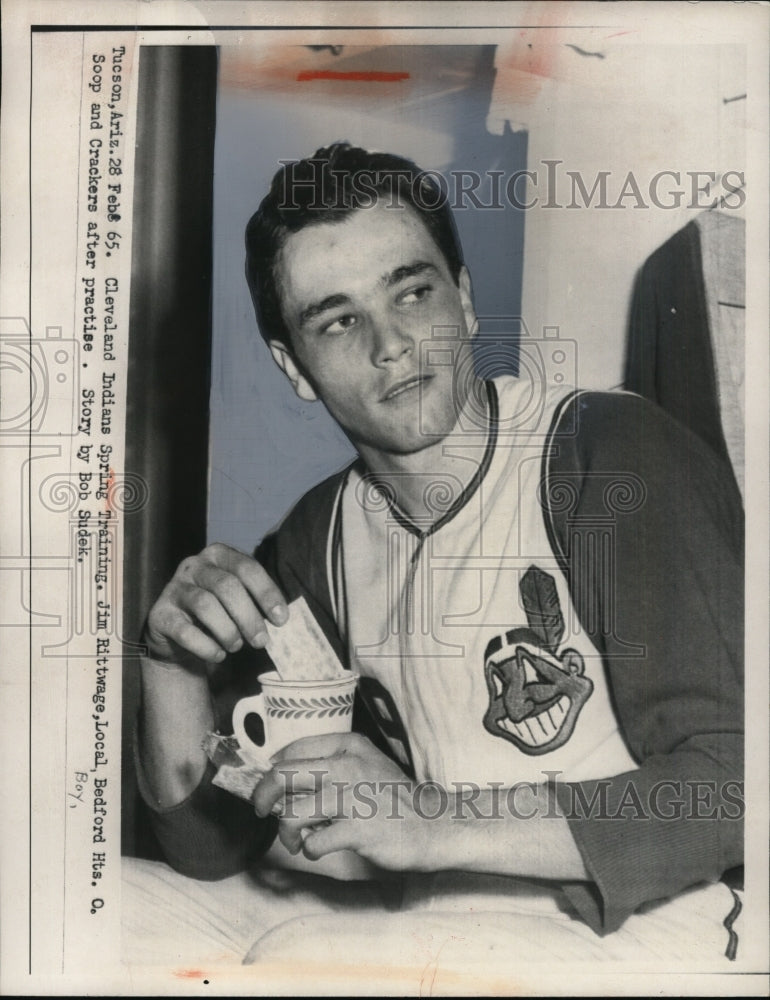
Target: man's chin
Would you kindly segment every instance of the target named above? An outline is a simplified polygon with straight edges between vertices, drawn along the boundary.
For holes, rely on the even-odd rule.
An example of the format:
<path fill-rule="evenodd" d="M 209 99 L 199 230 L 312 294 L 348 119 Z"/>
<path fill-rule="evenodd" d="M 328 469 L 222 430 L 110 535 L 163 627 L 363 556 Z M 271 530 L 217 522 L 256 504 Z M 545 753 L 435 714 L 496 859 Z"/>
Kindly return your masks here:
<path fill-rule="evenodd" d="M 398 456 L 407 456 L 420 453 L 441 442 L 447 434 L 424 434 L 416 431 L 415 433 L 395 433 L 391 435 L 386 435 L 379 433 L 363 440 L 360 435 L 348 435 L 354 445 L 366 458 L 367 453 Z"/>
<path fill-rule="evenodd" d="M 357 450 L 367 450 L 394 455 L 405 456 L 417 454 L 438 445 L 453 433 L 459 426 L 459 415 L 453 405 L 438 405 L 424 396 L 419 402 L 399 409 L 383 408 L 382 419 L 369 427 L 352 427 L 345 430 Z"/>
<path fill-rule="evenodd" d="M 426 422 L 422 425 L 417 418 L 402 421 L 390 421 L 371 428 L 351 428 L 345 430 L 351 442 L 369 464 L 369 456 L 373 458 L 377 455 L 408 456 L 423 452 L 441 443 L 454 429 L 455 423 L 449 419 L 439 422 Z"/>

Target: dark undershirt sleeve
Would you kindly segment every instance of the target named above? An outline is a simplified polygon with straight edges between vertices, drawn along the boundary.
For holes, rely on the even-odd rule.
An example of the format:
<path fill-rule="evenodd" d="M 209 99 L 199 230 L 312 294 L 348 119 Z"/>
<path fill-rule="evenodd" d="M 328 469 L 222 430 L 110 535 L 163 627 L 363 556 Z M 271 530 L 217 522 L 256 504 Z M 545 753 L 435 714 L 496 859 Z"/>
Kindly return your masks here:
<path fill-rule="evenodd" d="M 199 785 L 187 799 L 172 808 L 151 810 L 153 829 L 166 861 L 175 870 L 185 875 L 202 880 L 218 880 L 236 873 L 250 866 L 271 844 L 277 830 L 277 819 L 258 820 L 250 804 L 211 784 L 217 769 L 210 763 Z M 145 801 L 150 802 L 151 796 L 140 776 L 139 782 Z"/>
<path fill-rule="evenodd" d="M 577 396 L 560 428 L 577 416 L 577 433 L 555 435 L 550 464 L 550 497 L 568 487 L 574 503 L 545 518 L 556 552 L 563 552 L 572 599 L 581 621 L 602 654 L 621 730 L 639 769 L 604 780 L 557 786 L 557 796 L 593 882 L 566 885 L 566 893 L 583 918 L 599 933 L 612 932 L 643 903 L 672 896 L 697 883 L 718 880 L 726 870 L 743 863 L 743 512 L 731 472 L 700 440 L 649 402 L 628 394 L 589 393 Z"/>

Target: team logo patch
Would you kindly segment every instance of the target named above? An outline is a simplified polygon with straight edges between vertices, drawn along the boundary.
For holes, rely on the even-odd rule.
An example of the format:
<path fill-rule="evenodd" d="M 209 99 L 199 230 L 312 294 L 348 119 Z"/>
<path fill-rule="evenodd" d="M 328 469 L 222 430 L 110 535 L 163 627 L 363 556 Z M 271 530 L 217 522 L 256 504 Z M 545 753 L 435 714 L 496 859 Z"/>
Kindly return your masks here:
<path fill-rule="evenodd" d="M 561 747 L 571 737 L 581 710 L 593 690 L 593 682 L 584 675 L 584 659 L 578 651 L 569 648 L 558 654 L 558 646 L 565 630 L 555 584 L 551 575 L 531 566 L 520 582 L 520 592 L 529 627 L 516 628 L 492 639 L 486 649 L 484 667 L 489 703 L 482 722 L 489 733 L 508 740 L 528 755 L 544 754 Z"/>

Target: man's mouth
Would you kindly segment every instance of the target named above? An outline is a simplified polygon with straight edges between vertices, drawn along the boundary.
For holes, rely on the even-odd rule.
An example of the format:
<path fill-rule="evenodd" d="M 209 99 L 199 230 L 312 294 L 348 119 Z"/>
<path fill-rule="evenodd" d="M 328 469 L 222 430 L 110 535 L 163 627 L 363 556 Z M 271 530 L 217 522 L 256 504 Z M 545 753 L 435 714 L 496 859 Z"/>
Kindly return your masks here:
<path fill-rule="evenodd" d="M 418 374 L 398 382 L 391 386 L 383 395 L 380 401 L 385 402 L 389 401 L 415 389 L 428 382 L 433 377 Z"/>

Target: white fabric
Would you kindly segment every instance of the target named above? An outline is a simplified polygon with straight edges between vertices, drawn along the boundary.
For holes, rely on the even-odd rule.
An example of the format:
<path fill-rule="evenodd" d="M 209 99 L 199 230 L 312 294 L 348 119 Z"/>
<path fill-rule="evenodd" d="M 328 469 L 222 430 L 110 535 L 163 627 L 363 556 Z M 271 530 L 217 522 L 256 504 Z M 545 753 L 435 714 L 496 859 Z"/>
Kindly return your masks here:
<path fill-rule="evenodd" d="M 722 922 L 735 905 L 731 892 L 722 883 L 701 887 L 635 914 L 616 933 L 600 938 L 572 913 L 559 889 L 509 878 L 453 873 L 409 877 L 399 906 L 400 890 L 370 882 L 343 883 L 298 872 L 262 871 L 211 883 L 199 882 L 177 874 L 159 863 L 124 858 L 123 901 L 124 965 L 178 969 L 256 963 L 260 970 L 282 969 L 287 988 L 301 979 L 302 992 L 325 993 L 329 982 L 343 973 L 351 982 L 398 976 L 418 988 L 428 970 L 435 989 L 441 980 L 449 987 L 458 973 L 481 981 L 494 977 L 537 975 L 543 964 L 617 962 L 658 971 L 728 971 L 733 965 L 724 957 L 729 935 Z M 307 970 L 315 970 L 310 989 Z"/>

